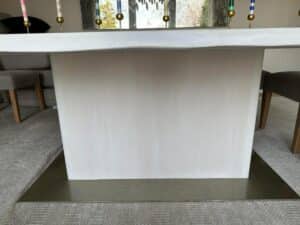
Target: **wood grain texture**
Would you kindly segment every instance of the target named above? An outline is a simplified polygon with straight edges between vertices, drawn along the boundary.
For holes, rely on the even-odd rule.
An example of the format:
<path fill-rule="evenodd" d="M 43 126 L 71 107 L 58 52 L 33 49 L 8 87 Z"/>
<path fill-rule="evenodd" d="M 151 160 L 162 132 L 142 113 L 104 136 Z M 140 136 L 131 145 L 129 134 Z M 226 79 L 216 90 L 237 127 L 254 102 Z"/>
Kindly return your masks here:
<path fill-rule="evenodd" d="M 45 100 L 43 89 L 42 87 L 40 78 L 38 78 L 35 85 L 35 90 L 39 105 L 40 109 L 41 110 L 42 110 L 46 109 L 46 105 Z"/>
<path fill-rule="evenodd" d="M 261 107 L 260 119 L 259 126 L 260 129 L 264 129 L 266 126 L 266 125 L 268 118 L 270 107 L 272 96 L 272 92 L 264 91 L 263 93 Z"/>
<path fill-rule="evenodd" d="M 17 123 L 21 123 L 20 109 L 19 106 L 18 99 L 17 95 L 16 90 L 9 90 L 9 92 L 10 100 L 13 112 L 14 118 L 16 122 Z"/>
<path fill-rule="evenodd" d="M 263 55 L 263 50 L 257 49 L 221 50 L 211 49 L 209 50 L 184 50 L 177 51 L 169 50 L 131 50 L 68 54 L 55 54 L 51 56 L 59 114 L 69 179 L 76 180 L 146 178 L 248 178 L 253 139 Z"/>

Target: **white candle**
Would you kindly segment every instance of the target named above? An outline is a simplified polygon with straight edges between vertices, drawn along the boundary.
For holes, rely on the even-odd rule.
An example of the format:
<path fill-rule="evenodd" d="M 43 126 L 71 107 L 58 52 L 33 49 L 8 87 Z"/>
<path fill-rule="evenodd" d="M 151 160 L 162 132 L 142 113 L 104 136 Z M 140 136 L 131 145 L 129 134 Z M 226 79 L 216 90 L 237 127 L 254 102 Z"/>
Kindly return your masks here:
<path fill-rule="evenodd" d="M 61 0 L 56 0 L 57 12 L 57 16 L 58 18 L 63 17 L 62 11 L 62 7 Z"/>

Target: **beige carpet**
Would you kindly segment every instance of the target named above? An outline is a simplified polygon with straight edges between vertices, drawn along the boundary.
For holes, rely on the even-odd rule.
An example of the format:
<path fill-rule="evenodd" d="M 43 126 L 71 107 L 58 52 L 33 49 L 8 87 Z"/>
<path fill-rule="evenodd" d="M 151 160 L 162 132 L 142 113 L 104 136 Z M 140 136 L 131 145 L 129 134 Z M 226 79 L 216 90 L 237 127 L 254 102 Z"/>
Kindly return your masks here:
<path fill-rule="evenodd" d="M 40 224 L 47 225 L 56 225 L 60 224 L 69 225 L 300 225 L 300 201 L 237 201 L 233 202 L 227 201 L 225 202 L 210 202 L 188 203 L 129 203 L 123 204 L 111 203 L 97 203 L 93 204 L 83 203 L 72 204 L 62 203 L 58 204 L 52 203 L 22 203 L 17 205 L 14 220 L 14 225 L 36 225 Z"/>
<path fill-rule="evenodd" d="M 296 121 L 296 117 L 298 110 L 298 103 L 294 102 L 290 100 L 279 96 L 275 96 L 272 100 L 272 103 L 270 111 L 269 118 L 266 129 L 257 131 L 255 135 L 254 148 L 255 150 L 267 163 L 271 167 L 300 195 L 300 155 L 296 155 L 291 153 L 290 147 L 292 142 L 294 129 Z"/>
<path fill-rule="evenodd" d="M 175 203 L 129 203 L 125 204 L 81 203 L 20 203 L 16 205 L 14 216 L 13 224 L 18 225 L 30 225 L 34 224 L 55 225 L 61 224 L 72 225 L 89 225 L 93 224 L 110 225 L 181 225 L 189 224 L 208 225 L 300 225 L 300 201 L 226 201 L 224 202 Z M 272 106 L 270 114 L 270 118 L 267 129 L 256 132 L 254 147 L 257 152 L 286 182 L 300 194 L 300 157 L 290 153 L 289 148 L 292 138 L 293 129 L 297 108 L 296 104 L 286 99 L 279 97 L 275 97 Z"/>
<path fill-rule="evenodd" d="M 16 124 L 13 119 L 10 107 L 8 107 L 0 111 L 0 204 L 0 225 L 7 223 L 7 218 L 13 205 L 24 192 L 40 174 L 43 170 L 54 158 L 61 150 L 61 142 L 59 128 L 56 111 L 51 109 L 40 112 L 35 108 L 22 108 L 22 117 L 27 118 L 22 124 Z"/>

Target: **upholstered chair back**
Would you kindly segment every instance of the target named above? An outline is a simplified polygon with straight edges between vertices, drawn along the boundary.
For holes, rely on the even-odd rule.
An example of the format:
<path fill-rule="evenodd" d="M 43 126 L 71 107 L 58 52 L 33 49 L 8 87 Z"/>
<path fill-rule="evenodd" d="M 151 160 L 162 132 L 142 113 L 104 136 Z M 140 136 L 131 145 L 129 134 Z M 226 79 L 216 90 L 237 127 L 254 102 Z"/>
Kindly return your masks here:
<path fill-rule="evenodd" d="M 49 69 L 50 67 L 50 63 L 49 56 L 46 54 L 7 54 L 5 55 L 0 55 L 0 66 L 1 64 L 3 70 L 42 70 Z"/>
<path fill-rule="evenodd" d="M 8 32 L 8 28 L 3 25 L 4 24 L 0 23 L 0 33 L 7 33 Z M 10 15 L 5 13 L 0 12 L 0 20 L 10 17 Z"/>

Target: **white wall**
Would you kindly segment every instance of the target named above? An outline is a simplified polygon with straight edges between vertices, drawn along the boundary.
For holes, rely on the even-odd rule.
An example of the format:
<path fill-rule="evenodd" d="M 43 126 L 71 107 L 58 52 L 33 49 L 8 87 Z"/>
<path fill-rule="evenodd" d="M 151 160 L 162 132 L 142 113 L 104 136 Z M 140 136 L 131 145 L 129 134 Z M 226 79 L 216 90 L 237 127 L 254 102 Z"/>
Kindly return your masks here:
<path fill-rule="evenodd" d="M 51 25 L 51 32 L 59 31 L 59 27 L 56 22 L 56 0 L 27 0 L 27 7 L 29 16 L 34 16 L 43 19 Z M 81 31 L 82 29 L 81 15 L 80 4 L 79 0 L 63 0 L 63 11 L 65 19 L 63 30 L 66 32 L 72 32 Z M 14 16 L 18 16 L 22 15 L 19 0 L 0 0 L 0 12 L 8 13 Z"/>
<path fill-rule="evenodd" d="M 300 9 L 300 0 L 259 0 L 256 4 L 256 18 L 253 24 L 253 27 L 300 27 L 300 16 L 298 16 L 298 12 Z M 288 70 L 300 70 L 300 49 L 277 49 L 275 50 L 267 50 L 265 53 L 264 69 L 268 70 L 272 72 Z M 247 18 L 249 6 L 250 1 L 246 0 L 240 0 L 236 2 L 236 16 L 232 22 L 232 27 L 241 28 L 248 27 L 249 23 L 248 24 Z"/>

